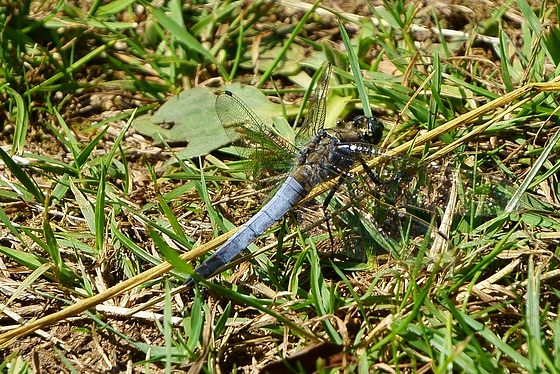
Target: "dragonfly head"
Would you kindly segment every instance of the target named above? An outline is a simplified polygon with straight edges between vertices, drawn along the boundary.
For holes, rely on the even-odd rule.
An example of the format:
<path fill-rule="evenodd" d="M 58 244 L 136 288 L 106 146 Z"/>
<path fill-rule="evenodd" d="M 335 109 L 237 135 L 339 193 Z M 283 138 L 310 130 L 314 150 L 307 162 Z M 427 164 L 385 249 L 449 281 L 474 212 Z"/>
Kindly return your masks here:
<path fill-rule="evenodd" d="M 377 144 L 381 139 L 383 131 L 383 125 L 379 121 L 372 117 L 367 117 L 362 115 L 358 115 L 352 120 L 352 124 L 354 128 L 359 129 L 364 129 L 364 132 L 362 136 L 364 142 L 373 144 Z"/>

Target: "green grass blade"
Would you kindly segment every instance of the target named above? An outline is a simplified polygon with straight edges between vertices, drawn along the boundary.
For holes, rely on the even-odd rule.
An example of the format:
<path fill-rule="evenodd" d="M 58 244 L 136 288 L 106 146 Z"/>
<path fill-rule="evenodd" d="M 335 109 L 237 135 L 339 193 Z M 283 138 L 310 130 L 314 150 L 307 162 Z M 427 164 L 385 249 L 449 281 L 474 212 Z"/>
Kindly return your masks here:
<path fill-rule="evenodd" d="M 15 123 L 15 128 L 11 152 L 13 154 L 22 154 L 24 150 L 24 145 L 26 140 L 29 118 L 27 106 L 25 104 L 21 95 L 17 91 L 6 85 L 0 88 L 5 91 L 10 96 L 15 100 L 15 104 L 14 109 L 16 114 Z"/>
<path fill-rule="evenodd" d="M 525 314 L 527 332 L 528 354 L 530 367 L 528 368 L 531 373 L 543 372 L 542 361 L 540 355 L 540 348 L 542 345 L 541 337 L 540 308 L 539 304 L 540 294 L 540 272 L 535 273 L 533 258 L 529 258 L 527 284 L 526 315 Z"/>
<path fill-rule="evenodd" d="M 515 362 L 527 370 L 529 367 L 529 360 L 523 356 L 500 338 L 484 325 L 473 318 L 455 308 L 450 300 L 445 296 L 445 302 L 451 312 L 455 317 L 458 323 L 463 324 L 474 332 L 475 332 L 502 352 L 507 355 Z"/>
<path fill-rule="evenodd" d="M 539 372 L 558 373 L 560 368 L 554 365 L 554 356 L 551 357 L 549 349 L 543 340 L 544 336 L 542 326 L 540 307 L 540 303 L 541 271 L 540 266 L 535 273 L 533 258 L 529 258 L 529 262 L 527 282 L 526 315 L 527 336 L 528 354 L 531 367 L 529 371 L 535 373 Z"/>
<path fill-rule="evenodd" d="M 165 343 L 165 373 L 171 373 L 171 366 L 173 362 L 173 355 L 174 351 L 173 347 L 174 343 L 173 334 L 173 327 L 172 320 L 173 314 L 172 301 L 170 293 L 170 287 L 169 282 L 167 279 L 164 281 L 165 289 L 164 310 L 163 327 L 163 336 Z"/>
<path fill-rule="evenodd" d="M 194 294 L 194 298 L 191 310 L 190 311 L 190 320 L 188 326 L 188 330 L 186 331 L 188 338 L 186 348 L 188 352 L 192 354 L 195 350 L 198 344 L 201 337 L 205 322 L 204 315 L 202 311 L 202 303 L 203 305 L 202 296 L 198 290 L 199 289 L 195 289 Z M 228 303 L 226 310 L 231 307 L 231 303 Z M 217 331 L 219 328 L 220 322 L 218 322 Z M 229 315 L 229 313 L 225 313 L 225 315 Z"/>
<path fill-rule="evenodd" d="M 78 155 L 75 160 L 75 166 L 80 169 L 89 157 L 91 153 L 103 138 L 103 137 L 110 128 L 110 125 L 106 125 L 96 136 Z"/>
<path fill-rule="evenodd" d="M 190 264 L 185 261 L 181 259 L 177 252 L 173 249 L 154 231 L 150 229 L 150 236 L 158 249 L 166 259 L 169 262 L 174 265 L 176 269 L 185 274 L 189 274 L 189 275 L 193 273 L 193 268 Z"/>
<path fill-rule="evenodd" d="M 98 189 L 96 197 L 95 214 L 95 235 L 96 239 L 95 246 L 96 250 L 100 253 L 102 252 L 105 241 L 105 202 L 106 196 L 107 172 L 114 157 L 121 144 L 124 137 L 131 125 L 136 112 L 136 110 L 131 113 L 128 123 L 123 128 L 115 140 L 115 142 L 109 152 L 104 163 L 101 167 Z"/>
<path fill-rule="evenodd" d="M 55 108 L 51 108 L 57 118 L 58 124 L 62 127 L 64 131 L 65 137 L 60 134 L 57 134 L 57 138 L 65 143 L 71 151 L 75 159 L 77 158 L 80 152 L 78 147 L 78 143 L 73 133 L 66 123 L 66 122 L 61 115 L 59 111 Z M 52 125 L 51 127 L 51 131 L 56 131 Z"/>
<path fill-rule="evenodd" d="M 0 245 L 0 252 L 6 256 L 27 267 L 34 270 L 38 268 L 46 262 L 46 259 L 40 257 L 33 254 L 28 253 L 20 251 Z"/>
<path fill-rule="evenodd" d="M 69 182 L 70 188 L 74 196 L 82 214 L 87 224 L 89 229 L 92 233 L 96 233 L 96 214 L 90 202 L 85 196 L 76 186 L 74 182 L 70 178 Z"/>
<path fill-rule="evenodd" d="M 11 234 L 14 235 L 25 247 L 25 241 L 21 235 L 19 231 L 11 221 L 10 219 L 2 207 L 1 205 L 0 208 L 0 222 L 7 227 Z"/>
<path fill-rule="evenodd" d="M 500 45 L 501 60 L 502 76 L 507 93 L 513 91 L 514 87 L 511 77 L 513 76 L 510 71 L 512 67 L 509 63 L 508 52 L 509 54 L 508 48 L 509 50 L 510 43 L 508 43 L 507 36 L 500 26 L 500 42 L 499 47 Z"/>
<path fill-rule="evenodd" d="M 227 76 L 227 73 L 224 68 L 207 49 L 202 46 L 199 41 L 190 34 L 183 25 L 180 25 L 171 18 L 166 15 L 161 9 L 155 7 L 151 7 L 152 15 L 153 13 L 155 19 L 177 39 L 187 50 L 191 50 L 199 54 L 215 65 L 223 76 Z"/>
<path fill-rule="evenodd" d="M 294 331 L 296 333 L 307 338 L 314 342 L 320 341 L 320 339 L 312 333 L 303 328 L 300 324 L 296 323 L 289 318 L 274 310 L 265 306 L 268 302 L 260 300 L 251 295 L 246 295 L 233 290 L 208 281 L 199 279 L 199 283 L 210 289 L 223 295 L 224 297 L 255 308 L 263 313 L 271 316 Z"/>
<path fill-rule="evenodd" d="M 98 188 L 96 196 L 95 211 L 95 249 L 98 253 L 102 253 L 104 248 L 105 238 L 105 210 L 106 186 L 107 180 L 106 182 L 107 167 L 104 165 L 102 165 L 99 180 Z"/>
<path fill-rule="evenodd" d="M 59 350 L 55 345 L 53 349 L 57 354 L 59 358 L 64 365 L 65 369 L 68 370 L 69 373 L 74 374 L 79 374 L 80 372 L 72 363 L 64 354 L 63 352 Z"/>
<path fill-rule="evenodd" d="M 334 262 L 330 261 L 331 265 L 340 278 L 347 284 L 349 292 L 351 293 L 353 302 L 355 302 L 359 309 L 365 323 L 367 324 L 368 328 L 372 328 L 369 320 L 367 317 L 367 313 L 363 303 L 361 299 L 355 291 L 352 286 L 348 278 L 347 277 Z"/>
<path fill-rule="evenodd" d="M 524 0 L 515 0 L 518 6 L 526 21 L 527 21 L 535 35 L 540 35 L 541 31 L 541 23 L 535 14 L 535 13 L 529 4 Z"/>
<path fill-rule="evenodd" d="M 151 176 L 152 180 L 154 184 L 157 198 L 159 205 L 165 216 L 169 222 L 174 232 L 183 239 L 183 243 L 187 241 L 186 237 L 182 230 L 181 226 L 176 217 L 174 213 L 167 203 L 167 202 L 163 195 L 159 191 L 157 184 L 157 177 L 154 172 L 152 168 L 148 166 L 148 171 Z"/>
<path fill-rule="evenodd" d="M 124 182 L 122 192 L 126 195 L 130 194 L 131 179 L 131 175 L 129 171 L 129 164 L 127 160 L 125 152 L 121 145 L 120 147 L 119 145 L 119 150 L 123 167 L 123 174 Z"/>
<path fill-rule="evenodd" d="M 12 173 L 22 184 L 27 190 L 30 193 L 34 196 L 38 203 L 44 203 L 45 197 L 34 181 L 28 177 L 28 176 L 13 160 L 1 147 L 0 149 L 0 157 L 7 167 Z"/>
<path fill-rule="evenodd" d="M 307 242 L 311 249 L 308 253 L 308 255 L 310 266 L 310 272 L 311 294 L 315 308 L 320 316 L 325 316 L 330 314 L 329 305 L 329 290 L 322 275 L 319 261 L 315 246 L 310 238 Z M 343 340 L 329 319 L 324 319 L 322 323 L 332 342 L 339 345 L 344 344 Z"/>
<path fill-rule="evenodd" d="M 105 44 L 100 46 L 77 61 L 73 63 L 65 69 L 55 74 L 41 83 L 29 89 L 25 94 L 25 96 L 30 96 L 42 90 L 51 90 L 50 86 L 65 77 L 69 75 L 76 70 L 82 67 L 105 51 L 113 46 L 117 42 L 116 41 L 110 41 Z"/>
<path fill-rule="evenodd" d="M 290 37 L 286 41 L 283 46 L 278 55 L 273 61 L 268 69 L 262 75 L 257 86 L 258 87 L 262 86 L 269 78 L 272 74 L 272 72 L 278 64 L 284 57 L 294 41 L 299 34 L 302 30 L 306 23 L 310 15 L 314 13 L 319 4 L 320 4 L 321 0 L 317 0 L 309 10 L 303 16 L 294 29 L 291 33 Z"/>
<path fill-rule="evenodd" d="M 68 190 L 69 184 L 70 175 L 68 173 L 64 173 L 58 180 L 56 184 L 51 193 L 50 198 L 53 204 L 56 204 L 56 202 L 62 200 Z"/>
<path fill-rule="evenodd" d="M 32 273 L 21 282 L 15 291 L 10 297 L 3 305 L 0 309 L 0 313 L 2 313 L 4 309 L 10 305 L 12 301 L 20 297 L 24 291 L 30 287 L 40 276 L 51 268 L 52 264 L 48 263 L 44 263 L 33 271 Z"/>
<path fill-rule="evenodd" d="M 0 371 L 5 372 L 8 372 L 4 368 L 9 367 L 11 371 L 7 373 L 11 373 L 14 372 L 20 374 L 33 373 L 29 368 L 29 371 L 25 371 L 28 365 L 27 362 L 24 362 L 24 367 L 20 368 L 17 366 L 22 364 L 20 359 L 16 361 L 13 359 L 21 353 L 17 350 L 13 350 L 13 352 L 0 363 Z"/>
<path fill-rule="evenodd" d="M 129 250 L 135 255 L 142 260 L 150 264 L 156 265 L 161 264 L 162 260 L 150 254 L 132 240 L 127 236 L 122 233 L 119 229 L 116 222 L 112 219 L 110 228 L 111 230 L 111 236 L 117 241 Z"/>
<path fill-rule="evenodd" d="M 546 146 L 539 157 L 531 168 L 529 172 L 519 187 L 515 192 L 505 208 L 505 212 L 508 213 L 512 212 L 520 205 L 525 193 L 537 175 L 542 166 L 547 162 L 549 156 L 560 140 L 560 132 L 556 132 L 553 137 Z"/>
<path fill-rule="evenodd" d="M 135 2 L 137 0 L 114 0 L 109 2 L 104 5 L 100 5 L 97 9 L 95 13 L 95 17 L 102 18 L 120 13 L 122 11 Z"/>
<path fill-rule="evenodd" d="M 54 265 L 57 272 L 62 271 L 62 260 L 59 249 L 58 244 L 51 226 L 47 210 L 46 208 L 45 210 L 43 221 L 43 233 L 47 247 L 48 252 Z"/>
<path fill-rule="evenodd" d="M 348 57 L 354 78 L 356 87 L 358 91 L 358 95 L 362 103 L 364 114 L 367 117 L 372 117 L 372 112 L 368 97 L 363 80 L 359 63 L 359 60 L 357 56 L 351 41 L 342 23 L 338 20 L 339 29 L 347 51 L 348 51 Z"/>

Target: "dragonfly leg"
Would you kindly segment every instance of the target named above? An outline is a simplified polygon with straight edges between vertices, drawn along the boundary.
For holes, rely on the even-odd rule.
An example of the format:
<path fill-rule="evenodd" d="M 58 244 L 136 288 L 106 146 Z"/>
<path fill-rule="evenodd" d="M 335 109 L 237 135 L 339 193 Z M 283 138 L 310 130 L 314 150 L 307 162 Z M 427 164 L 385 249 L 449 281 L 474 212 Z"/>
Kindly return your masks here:
<path fill-rule="evenodd" d="M 360 163 L 364 169 L 369 178 L 376 184 L 380 184 L 380 182 L 379 178 L 375 175 L 371 169 L 364 160 L 360 157 L 359 159 Z"/>

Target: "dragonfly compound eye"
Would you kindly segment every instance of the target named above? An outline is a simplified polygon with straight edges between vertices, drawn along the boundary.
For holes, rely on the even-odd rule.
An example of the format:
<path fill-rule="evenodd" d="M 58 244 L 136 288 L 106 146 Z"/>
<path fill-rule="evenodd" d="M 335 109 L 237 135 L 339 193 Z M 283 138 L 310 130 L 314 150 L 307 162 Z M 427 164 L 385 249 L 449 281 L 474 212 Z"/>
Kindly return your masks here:
<path fill-rule="evenodd" d="M 377 144 L 381 139 L 383 130 L 383 126 L 379 121 L 372 117 L 368 117 L 361 115 L 355 117 L 352 122 L 354 128 L 361 128 L 365 130 L 363 137 L 363 141 L 372 144 Z"/>
<path fill-rule="evenodd" d="M 383 131 L 383 125 L 379 121 L 372 117 L 368 117 L 367 120 L 367 128 L 368 130 L 367 135 L 367 139 L 369 142 L 373 144 L 377 144 L 381 139 Z"/>

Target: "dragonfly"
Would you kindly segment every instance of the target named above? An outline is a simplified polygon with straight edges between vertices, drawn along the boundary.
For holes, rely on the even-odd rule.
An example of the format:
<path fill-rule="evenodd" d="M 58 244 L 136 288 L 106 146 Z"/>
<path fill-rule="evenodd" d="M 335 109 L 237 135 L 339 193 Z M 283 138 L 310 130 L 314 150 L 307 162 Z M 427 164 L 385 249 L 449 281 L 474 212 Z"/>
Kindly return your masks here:
<path fill-rule="evenodd" d="M 276 168 L 291 170 L 287 177 L 267 203 L 213 254 L 194 270 L 201 278 L 207 278 L 218 272 L 282 217 L 304 199 L 317 185 L 339 178 L 323 202 L 323 209 L 327 208 L 343 181 L 356 179 L 351 171 L 357 165 L 361 165 L 365 171 L 366 178 L 361 178 L 361 185 L 368 185 L 369 197 L 378 204 L 371 209 L 376 212 L 376 220 L 387 221 L 413 206 L 419 214 L 426 211 L 433 212 L 448 201 L 451 182 L 459 180 L 456 173 L 436 165 L 425 165 L 408 157 L 386 156 L 377 146 L 382 137 L 383 126 L 376 118 L 359 115 L 343 127 L 325 128 L 326 110 L 326 101 L 332 66 L 329 62 L 320 75 L 306 116 L 292 144 L 264 123 L 239 97 L 228 91 L 221 91 L 216 98 L 216 112 L 225 130 L 235 144 L 245 143 L 246 147 L 252 147 L 254 162 L 265 160 Z M 505 206 L 510 195 L 493 187 L 489 189 L 475 178 L 466 181 L 469 195 L 473 202 L 464 205 L 492 210 Z M 387 205 L 397 206 L 389 216 L 386 209 L 379 209 Z M 375 157 L 379 161 L 373 169 L 367 161 Z M 260 165 L 255 172 L 260 176 L 267 167 Z M 186 281 L 186 286 L 192 286 L 195 280 L 191 277 Z M 429 222 L 420 220 L 424 226 L 430 226 Z M 473 201 L 479 195 L 479 202 Z M 354 196 L 357 201 L 363 197 Z M 477 204 L 483 199 L 484 205 Z"/>

